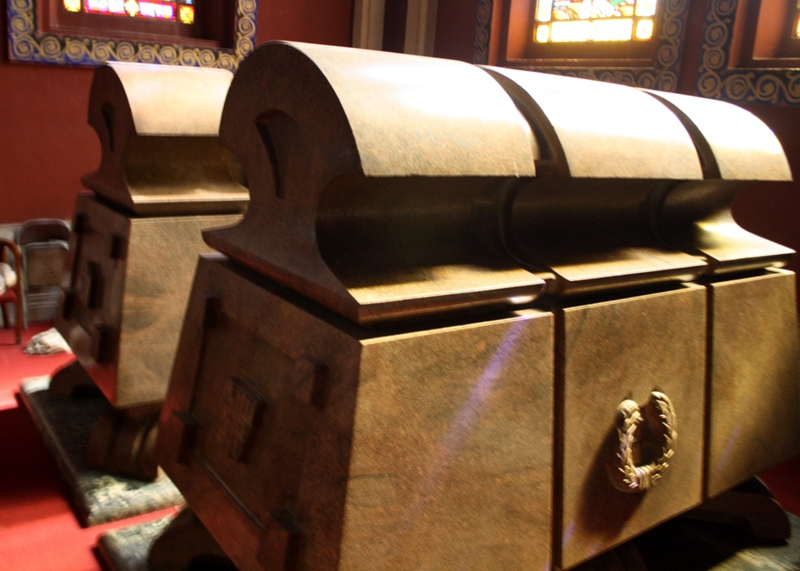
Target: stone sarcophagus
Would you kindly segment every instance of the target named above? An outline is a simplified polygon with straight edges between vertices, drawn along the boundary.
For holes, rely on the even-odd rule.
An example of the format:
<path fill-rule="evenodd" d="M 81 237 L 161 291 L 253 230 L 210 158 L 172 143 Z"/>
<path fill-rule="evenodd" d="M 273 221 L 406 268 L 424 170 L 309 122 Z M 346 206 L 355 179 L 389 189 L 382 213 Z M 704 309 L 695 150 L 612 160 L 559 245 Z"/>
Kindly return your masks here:
<path fill-rule="evenodd" d="M 56 325 L 91 378 L 115 408 L 130 408 L 160 402 L 164 396 L 197 255 L 209 251 L 200 237 L 203 229 L 233 224 L 240 218 L 250 196 L 239 180 L 235 159 L 218 142 L 219 120 L 232 73 L 222 70 L 135 64 L 111 63 L 97 71 L 90 92 L 89 121 L 100 138 L 102 154 L 99 170 L 82 178 L 85 186 L 93 192 L 79 195 L 73 217 L 70 258 L 62 281 L 63 299 Z"/>
<path fill-rule="evenodd" d="M 73 215 L 70 252 L 62 278 L 62 294 L 56 326 L 76 355 L 77 361 L 57 372 L 49 384 L 49 395 L 73 395 L 82 384 L 98 388 L 113 407 L 91 425 L 86 457 L 89 467 L 150 481 L 159 475 L 153 456 L 159 406 L 164 398 L 198 254 L 211 251 L 202 240 L 202 229 L 232 225 L 240 219 L 249 199 L 237 161 L 218 142 L 219 119 L 232 74 L 224 70 L 137 64 L 111 63 L 98 70 L 91 87 L 88 120 L 100 138 L 102 155 L 99 170 L 82 178 L 88 192 L 79 193 Z"/>
<path fill-rule="evenodd" d="M 775 136 L 751 114 L 727 104 L 606 84 L 401 55 L 288 43 L 271 43 L 257 49 L 239 68 L 226 99 L 219 136 L 243 166 L 251 193 L 251 206 L 238 226 L 203 233 L 217 254 L 200 257 L 160 424 L 157 458 L 209 530 L 240 569 L 568 569 L 688 509 L 800 450 L 800 402 L 794 275 L 779 268 L 793 252 L 743 231 L 730 217 L 730 204 L 737 190 L 752 180 L 789 180 L 789 168 Z"/>

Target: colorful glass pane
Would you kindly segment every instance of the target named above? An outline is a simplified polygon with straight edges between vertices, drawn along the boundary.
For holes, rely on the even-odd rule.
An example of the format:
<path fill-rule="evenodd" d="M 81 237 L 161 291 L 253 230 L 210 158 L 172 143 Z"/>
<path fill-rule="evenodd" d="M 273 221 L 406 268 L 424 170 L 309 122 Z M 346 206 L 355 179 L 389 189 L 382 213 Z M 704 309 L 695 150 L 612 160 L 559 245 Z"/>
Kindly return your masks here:
<path fill-rule="evenodd" d="M 535 37 L 537 42 L 541 43 L 545 43 L 549 41 L 550 37 L 550 24 L 543 24 L 536 27 Z"/>
<path fill-rule="evenodd" d="M 653 37 L 654 29 L 654 23 L 652 19 L 644 19 L 637 21 L 635 31 L 635 39 L 640 40 L 648 40 Z"/>
<path fill-rule="evenodd" d="M 548 22 L 552 19 L 552 14 L 553 0 L 540 0 L 537 5 L 537 16 L 536 18 L 538 22 Z"/>
<path fill-rule="evenodd" d="M 795 19 L 795 23 L 793 27 L 793 37 L 796 38 L 800 38 L 800 14 L 798 14 Z"/>
<path fill-rule="evenodd" d="M 194 7 L 190 5 L 181 5 L 179 8 L 179 19 L 181 23 L 186 24 L 192 24 L 194 21 Z"/>
<path fill-rule="evenodd" d="M 195 15 L 194 0 L 180 0 L 180 2 L 170 2 L 154 0 L 141 1 L 137 0 L 85 0 L 83 7 L 84 12 L 96 14 L 128 16 L 132 18 L 154 20 L 178 21 L 184 24 L 194 24 Z M 63 0 L 64 9 L 71 12 L 81 12 L 81 0 Z"/>
<path fill-rule="evenodd" d="M 84 11 L 92 13 L 104 13 L 125 15 L 125 2 L 122 0 L 86 0 L 84 7 Z"/>
<path fill-rule="evenodd" d="M 656 8 L 657 0 L 637 0 L 635 7 L 635 16 L 646 17 L 654 16 L 656 12 Z"/>
<path fill-rule="evenodd" d="M 580 1 L 560 0 L 538 0 L 535 13 L 536 23 L 543 23 L 534 27 L 534 43 L 608 41 L 648 40 L 652 38 L 654 33 L 654 19 L 658 0 L 584 0 Z M 545 22 L 551 22 L 545 30 Z"/>
<path fill-rule="evenodd" d="M 146 18 L 159 19 L 176 20 L 175 5 L 172 3 L 150 2 L 138 2 L 141 16 Z"/>

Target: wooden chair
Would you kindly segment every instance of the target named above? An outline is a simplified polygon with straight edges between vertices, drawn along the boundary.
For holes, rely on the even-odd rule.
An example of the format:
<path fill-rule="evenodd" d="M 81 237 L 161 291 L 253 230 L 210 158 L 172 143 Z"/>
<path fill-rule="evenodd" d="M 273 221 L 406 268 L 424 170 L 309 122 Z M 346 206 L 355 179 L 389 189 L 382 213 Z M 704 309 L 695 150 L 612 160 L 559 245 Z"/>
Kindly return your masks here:
<path fill-rule="evenodd" d="M 19 345 L 22 341 L 22 327 L 23 315 L 22 306 L 24 301 L 22 291 L 22 257 L 20 254 L 19 247 L 13 242 L 4 238 L 0 238 L 0 262 L 7 264 L 9 261 L 8 251 L 10 250 L 14 258 L 14 271 L 17 275 L 17 282 L 12 286 L 7 286 L 6 291 L 0 294 L 0 307 L 3 313 L 3 328 L 8 329 L 9 320 L 8 317 L 8 304 L 14 303 L 14 325 L 16 328 L 16 341 Z"/>
<path fill-rule="evenodd" d="M 5 292 L 0 295 L 0 306 L 2 313 L 4 328 L 9 328 L 9 319 L 8 304 L 14 304 L 15 308 L 14 318 L 16 333 L 15 337 L 17 345 L 21 343 L 21 335 L 23 327 L 23 301 L 24 303 L 22 284 L 22 259 L 20 251 L 17 245 L 12 241 L 4 238 L 0 238 L 0 262 L 4 263 L 8 263 L 8 249 L 13 254 L 14 262 L 14 268 L 17 278 L 16 283 L 12 286 L 8 286 Z"/>

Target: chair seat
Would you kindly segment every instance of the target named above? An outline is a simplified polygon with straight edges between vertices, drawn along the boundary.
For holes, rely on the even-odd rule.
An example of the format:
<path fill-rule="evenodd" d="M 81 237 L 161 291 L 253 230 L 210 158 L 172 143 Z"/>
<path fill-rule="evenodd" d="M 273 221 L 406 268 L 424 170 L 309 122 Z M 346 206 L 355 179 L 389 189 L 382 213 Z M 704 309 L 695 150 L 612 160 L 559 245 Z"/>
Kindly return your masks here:
<path fill-rule="evenodd" d="M 22 276 L 22 256 L 17 244 L 5 238 L 0 238 L 0 264 L 6 264 L 10 262 L 9 251 L 13 260 L 13 275 L 15 279 L 8 279 L 9 272 L 6 267 L 5 276 L 6 289 L 0 296 L 0 312 L 2 316 L 4 328 L 9 328 L 9 317 L 8 304 L 13 303 L 14 310 L 15 340 L 17 344 L 21 343 L 21 335 L 23 327 L 23 313 L 24 295 L 19 277 Z"/>
<path fill-rule="evenodd" d="M 8 289 L 4 293 L 0 294 L 0 303 L 8 303 L 16 301 L 17 298 L 15 290 Z"/>

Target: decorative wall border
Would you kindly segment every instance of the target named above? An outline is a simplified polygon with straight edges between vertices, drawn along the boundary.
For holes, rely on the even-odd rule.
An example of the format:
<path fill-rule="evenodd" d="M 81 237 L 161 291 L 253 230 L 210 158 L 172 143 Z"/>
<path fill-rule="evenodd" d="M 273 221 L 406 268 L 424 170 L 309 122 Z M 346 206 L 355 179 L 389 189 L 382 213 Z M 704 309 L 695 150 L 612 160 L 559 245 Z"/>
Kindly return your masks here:
<path fill-rule="evenodd" d="M 752 103 L 772 105 L 800 105 L 800 69 L 762 68 L 741 68 L 729 67 L 730 54 L 736 15 L 739 0 L 710 0 L 707 11 L 701 46 L 696 93 L 704 97 L 725 100 L 737 103 Z"/>
<path fill-rule="evenodd" d="M 493 4 L 493 0 L 478 0 L 477 5 L 477 10 L 475 34 L 473 49 L 473 64 L 484 65 L 489 64 L 489 48 L 491 33 Z"/>
<path fill-rule="evenodd" d="M 235 26 L 235 49 L 229 49 L 185 46 L 166 43 L 154 43 L 142 41 L 112 40 L 40 32 L 37 25 L 37 2 L 46 0 L 7 0 L 9 59 L 13 61 L 82 66 L 98 66 L 107 61 L 118 61 L 204 67 L 216 67 L 234 71 L 241 60 L 254 50 L 256 40 L 258 0 L 237 0 Z"/>
<path fill-rule="evenodd" d="M 665 91 L 677 91 L 689 0 L 667 0 L 662 18 L 656 51 L 655 61 L 653 67 L 630 67 L 608 68 L 554 67 L 524 66 L 523 69 L 543 71 L 550 73 L 598 80 Z M 486 64 L 488 61 L 489 45 L 492 25 L 491 18 L 494 0 L 478 0 L 478 5 L 473 57 L 473 63 Z"/>

